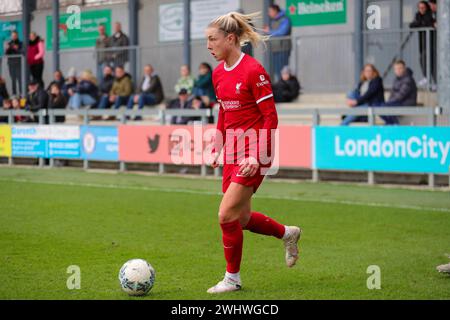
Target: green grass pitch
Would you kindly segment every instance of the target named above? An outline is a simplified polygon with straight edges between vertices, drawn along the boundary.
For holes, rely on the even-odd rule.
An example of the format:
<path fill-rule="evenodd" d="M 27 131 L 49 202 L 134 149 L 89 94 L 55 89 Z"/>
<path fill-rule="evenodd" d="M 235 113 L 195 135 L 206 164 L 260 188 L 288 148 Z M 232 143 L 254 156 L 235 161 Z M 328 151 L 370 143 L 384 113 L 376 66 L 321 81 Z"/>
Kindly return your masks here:
<path fill-rule="evenodd" d="M 34 169 L 2 166 L 0 172 L 0 299 L 283 299 L 450 299 L 450 276 L 437 273 L 436 265 L 449 262 L 444 253 L 450 253 L 450 195 L 448 191 L 429 191 L 344 184 L 266 181 L 253 199 L 253 209 L 267 214 L 283 223 L 301 226 L 304 230 L 301 246 L 301 257 L 297 266 L 289 270 L 284 263 L 284 253 L 281 241 L 246 232 L 241 274 L 243 282 L 243 291 L 211 297 L 204 291 L 223 277 L 224 265 L 220 229 L 217 222 L 217 210 L 220 200 L 221 180 L 109 172 L 86 172 L 76 169 Z M 131 298 L 121 291 L 118 281 L 118 272 L 122 264 L 130 258 L 144 258 L 156 268 L 156 283 L 149 295 L 141 298 Z M 381 290 L 367 289 L 367 267 L 376 264 L 381 268 Z M 70 264 L 81 267 L 81 290 L 69 290 L 66 285 Z"/>

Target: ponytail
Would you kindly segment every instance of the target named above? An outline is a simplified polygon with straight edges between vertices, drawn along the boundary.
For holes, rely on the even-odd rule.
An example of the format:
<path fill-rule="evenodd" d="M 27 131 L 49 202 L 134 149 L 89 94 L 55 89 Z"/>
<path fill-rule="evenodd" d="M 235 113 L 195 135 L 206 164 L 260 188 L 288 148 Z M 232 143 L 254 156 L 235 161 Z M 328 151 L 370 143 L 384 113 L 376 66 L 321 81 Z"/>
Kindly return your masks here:
<path fill-rule="evenodd" d="M 255 28 L 253 24 L 254 20 L 260 16 L 260 12 L 249 14 L 244 14 L 236 12 L 231 12 L 227 14 L 219 17 L 212 21 L 209 25 L 209 27 L 215 27 L 217 28 L 226 34 L 234 34 L 241 46 L 245 46 L 247 43 L 251 43 L 252 45 L 257 46 L 261 43 L 265 44 L 264 43 L 269 37 L 258 33 Z"/>

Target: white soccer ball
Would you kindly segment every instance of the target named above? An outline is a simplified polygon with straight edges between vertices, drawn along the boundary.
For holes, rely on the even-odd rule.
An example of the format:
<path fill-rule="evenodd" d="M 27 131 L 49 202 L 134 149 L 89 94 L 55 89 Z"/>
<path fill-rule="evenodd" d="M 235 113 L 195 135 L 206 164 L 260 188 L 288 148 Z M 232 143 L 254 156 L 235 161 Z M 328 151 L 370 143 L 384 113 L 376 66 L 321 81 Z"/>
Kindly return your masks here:
<path fill-rule="evenodd" d="M 124 264 L 120 270 L 119 275 L 119 279 L 122 290 L 132 296 L 141 296 L 146 294 L 150 291 L 154 284 L 155 278 L 155 271 L 151 265 L 146 261 L 142 259 L 133 259 L 128 261 Z"/>

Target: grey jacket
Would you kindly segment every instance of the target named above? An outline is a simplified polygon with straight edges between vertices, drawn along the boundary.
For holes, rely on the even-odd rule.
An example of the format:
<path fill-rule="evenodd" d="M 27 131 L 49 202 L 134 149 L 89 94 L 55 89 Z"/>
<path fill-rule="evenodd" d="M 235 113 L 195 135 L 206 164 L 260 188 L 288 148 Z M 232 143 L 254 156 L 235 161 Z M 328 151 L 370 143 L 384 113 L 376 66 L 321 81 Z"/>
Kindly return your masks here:
<path fill-rule="evenodd" d="M 402 106 L 417 106 L 417 88 L 416 83 L 413 77 L 413 71 L 409 68 L 407 68 L 405 75 L 401 77 L 396 77 L 393 84 L 391 95 L 389 99 L 388 103 L 393 103 L 398 104 Z"/>

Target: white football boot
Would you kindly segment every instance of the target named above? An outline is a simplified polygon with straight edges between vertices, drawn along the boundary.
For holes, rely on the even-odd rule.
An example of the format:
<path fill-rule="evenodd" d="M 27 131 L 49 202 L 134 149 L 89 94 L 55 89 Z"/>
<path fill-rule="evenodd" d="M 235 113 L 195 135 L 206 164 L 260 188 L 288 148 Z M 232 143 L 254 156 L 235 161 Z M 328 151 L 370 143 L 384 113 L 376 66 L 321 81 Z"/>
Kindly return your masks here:
<path fill-rule="evenodd" d="M 207 290 L 207 293 L 213 294 L 224 293 L 228 292 L 237 291 L 241 289 L 241 283 L 232 279 L 228 277 L 223 277 L 225 278 L 216 285 Z"/>
<path fill-rule="evenodd" d="M 283 238 L 284 244 L 286 251 L 285 259 L 286 261 L 286 265 L 290 268 L 294 266 L 299 257 L 298 242 L 300 239 L 302 231 L 299 227 L 293 226 L 286 226 L 286 232 Z"/>
<path fill-rule="evenodd" d="M 450 273 L 450 262 L 449 264 L 441 265 L 437 267 L 437 270 L 442 273 Z"/>

